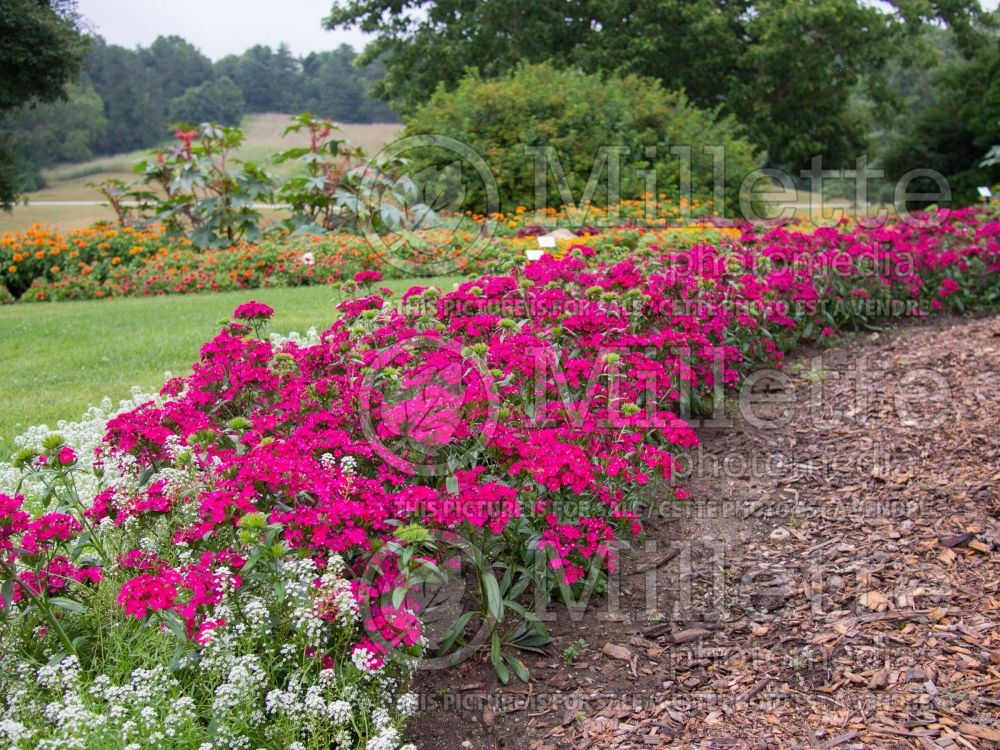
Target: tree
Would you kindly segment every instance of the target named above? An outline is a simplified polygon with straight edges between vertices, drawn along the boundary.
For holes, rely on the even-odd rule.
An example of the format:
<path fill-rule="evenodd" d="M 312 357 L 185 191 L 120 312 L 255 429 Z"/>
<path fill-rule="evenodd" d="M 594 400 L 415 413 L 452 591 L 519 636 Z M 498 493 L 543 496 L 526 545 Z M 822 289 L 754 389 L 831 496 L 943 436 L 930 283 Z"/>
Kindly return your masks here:
<path fill-rule="evenodd" d="M 370 95 L 372 84 L 384 75 L 384 66 L 379 62 L 360 68 L 354 64 L 358 54 L 351 46 L 344 44 L 335 50 L 321 53 L 312 53 L 302 60 L 303 81 L 301 109 L 307 110 L 321 116 L 344 122 L 387 122 L 397 120 L 396 116 L 389 106 Z"/>
<path fill-rule="evenodd" d="M 963 203 L 976 200 L 976 187 L 1000 183 L 1000 165 L 988 163 L 988 155 L 993 144 L 1000 142 L 1000 50 L 994 46 L 982 48 L 971 60 L 957 59 L 940 69 L 931 84 L 936 96 L 932 103 L 902 131 L 888 147 L 884 165 L 888 176 L 894 181 L 915 168 L 933 169 L 946 176 L 954 196 Z M 916 182 L 910 192 L 920 191 L 923 187 Z M 937 190 L 930 184 L 928 192 Z"/>
<path fill-rule="evenodd" d="M 65 96 L 64 85 L 74 77 L 82 65 L 87 48 L 87 39 L 81 31 L 73 3 L 68 0 L 0 0 L 0 112 L 10 110 L 29 102 L 55 101 Z M 19 192 L 14 153 L 7 143 L 0 143 L 0 205 L 8 209 Z"/>
<path fill-rule="evenodd" d="M 364 97 L 364 92 L 357 82 L 357 71 L 352 64 L 357 54 L 349 45 L 341 45 L 338 49 L 329 52 L 313 53 L 303 59 L 303 73 L 305 81 L 303 89 L 304 98 L 303 109 L 318 115 L 339 120 L 354 120 L 361 108 Z"/>
<path fill-rule="evenodd" d="M 21 166 L 21 183 L 26 190 L 39 187 L 38 170 L 60 162 L 78 162 L 94 158 L 93 145 L 103 135 L 107 125 L 101 99 L 89 84 L 77 83 L 67 86 L 67 100 L 40 104 L 34 107 L 24 105 L 19 109 L 0 117 L 0 132 L 16 155 Z"/>
<path fill-rule="evenodd" d="M 96 142 L 96 149 L 102 153 L 117 153 L 146 147 L 162 139 L 166 134 L 166 101 L 158 75 L 145 65 L 139 51 L 105 43 L 103 39 L 97 38 L 87 60 L 88 74 L 96 90 L 104 102 L 104 110 L 108 125 L 105 135 Z"/>
<path fill-rule="evenodd" d="M 257 112 L 287 112 L 296 110 L 301 100 L 302 79 L 300 62 L 291 53 L 287 45 L 282 44 L 276 52 L 266 45 L 256 45 L 238 56 L 232 55 L 225 57 L 216 64 L 216 75 L 227 76 L 237 84 L 243 93 L 248 111 Z"/>
<path fill-rule="evenodd" d="M 756 143 L 767 149 L 770 162 L 795 170 L 808 166 L 810 157 L 822 152 L 831 161 L 845 161 L 863 146 L 866 125 L 852 108 L 851 93 L 863 83 L 876 98 L 883 96 L 882 70 L 893 51 L 910 44 L 926 23 L 943 23 L 954 29 L 965 51 L 982 45 L 978 27 L 985 20 L 977 0 L 897 0 L 890 4 L 861 0 L 499 0 L 343 0 L 335 4 L 325 23 L 330 28 L 356 26 L 375 37 L 360 56 L 361 65 L 384 58 L 387 76 L 374 91 L 409 114 L 441 85 L 453 89 L 468 68 L 485 78 L 500 76 L 523 62 L 549 61 L 590 71 L 623 71 L 654 77 L 670 89 L 683 89 L 697 106 L 720 107 L 743 123 Z"/>
<path fill-rule="evenodd" d="M 159 36 L 148 49 L 139 52 L 145 64 L 158 75 L 164 97 L 168 100 L 174 99 L 189 89 L 212 80 L 214 76 L 212 61 L 190 43 L 178 36 Z"/>
<path fill-rule="evenodd" d="M 210 81 L 189 89 L 170 103 L 169 110 L 169 122 L 174 123 L 200 124 L 206 122 L 212 122 L 233 126 L 238 125 L 245 109 L 244 97 L 238 86 L 227 76 L 214 81 Z"/>
<path fill-rule="evenodd" d="M 361 79 L 364 96 L 358 116 L 356 121 L 365 123 L 380 122 L 396 122 L 400 119 L 390 105 L 376 97 L 373 91 L 378 82 L 385 77 L 386 71 L 383 60 L 376 60 L 362 67 L 354 66 Z"/>
<path fill-rule="evenodd" d="M 65 0 L 0 0 L 0 110 L 10 109 L 30 100 L 53 101 L 64 96 L 64 84 L 74 77 L 82 65 L 87 48 L 87 40 L 80 31 L 73 3 Z"/>

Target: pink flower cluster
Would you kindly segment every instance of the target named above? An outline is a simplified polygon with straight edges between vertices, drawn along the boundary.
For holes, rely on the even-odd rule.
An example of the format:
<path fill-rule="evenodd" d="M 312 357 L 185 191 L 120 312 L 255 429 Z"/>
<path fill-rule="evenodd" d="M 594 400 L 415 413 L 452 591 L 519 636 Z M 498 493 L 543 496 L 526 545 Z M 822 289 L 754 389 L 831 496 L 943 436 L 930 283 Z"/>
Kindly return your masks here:
<path fill-rule="evenodd" d="M 697 435 L 680 413 L 709 406 L 715 390 L 736 385 L 756 365 L 780 366 L 783 350 L 801 339 L 823 336 L 883 314 L 852 301 L 912 300 L 921 315 L 940 305 L 969 305 L 998 297 L 1000 223 L 981 223 L 968 211 L 921 230 L 900 224 L 873 230 L 834 228 L 805 233 L 781 228 L 759 236 L 748 230 L 738 243 L 686 250 L 650 249 L 602 260 L 589 248 L 577 248 L 562 260 L 548 256 L 508 275 L 485 276 L 444 295 L 436 289 L 412 289 L 397 309 L 375 294 L 340 304 L 341 317 L 315 346 L 275 345 L 246 336 L 246 328 L 232 323 L 205 346 L 191 376 L 167 384 L 163 406 L 148 404 L 109 422 L 106 449 L 133 455 L 141 469 L 169 466 L 180 444 L 204 479 L 202 491 L 173 496 L 162 482 L 149 483 L 137 496 L 103 493 L 90 511 L 93 518 L 140 519 L 167 514 L 176 519 L 174 541 L 196 551 L 199 562 L 172 568 L 133 550 L 121 562 L 136 571 L 117 599 L 130 616 L 170 610 L 182 618 L 191 636 L 219 626 L 209 615 L 220 594 L 219 565 L 235 571 L 227 585 L 237 587 L 248 544 L 236 532 L 244 518 L 260 515 L 279 532 L 288 558 L 310 557 L 321 571 L 334 552 L 347 561 L 347 575 L 359 583 L 370 559 L 406 524 L 489 538 L 515 556 L 532 545 L 565 585 L 583 580 L 592 567 L 612 569 L 621 537 L 640 532 L 639 511 L 656 483 L 656 498 L 687 496 L 674 480 L 679 455 L 697 445 Z M 376 656 L 416 643 L 420 624 L 405 608 L 371 603 L 392 587 L 399 571 L 387 564 L 379 577 L 353 589 L 366 612 L 369 636 L 354 647 Z M 0 545 L 14 534 L 32 534 L 39 541 L 77 532 L 69 521 L 52 517 L 26 526 L 13 500 L 0 497 Z M 266 305 L 247 303 L 236 310 L 238 320 L 260 320 L 272 314 Z"/>
<path fill-rule="evenodd" d="M 238 306 L 234 312 L 233 317 L 236 320 L 269 319 L 274 313 L 274 309 L 263 303 L 251 301 Z"/>
<path fill-rule="evenodd" d="M 355 274 L 353 278 L 354 282 L 360 285 L 370 285 L 382 280 L 383 276 L 382 274 L 376 271 L 362 271 Z"/>
<path fill-rule="evenodd" d="M 72 582 L 83 584 L 98 584 L 103 577 L 100 567 L 87 565 L 77 566 L 65 555 L 57 554 L 62 545 L 79 534 L 83 527 L 73 516 L 61 513 L 48 513 L 33 520 L 23 509 L 24 498 L 0 494 L 0 563 L 5 579 L 9 576 L 17 560 L 35 562 L 17 572 L 11 594 L 14 602 L 21 601 L 27 592 L 36 595 L 43 592 L 54 594 L 64 589 Z"/>
<path fill-rule="evenodd" d="M 118 596 L 118 602 L 127 614 L 143 619 L 149 612 L 172 611 L 185 622 L 189 638 L 199 633 L 213 606 L 219 603 L 225 586 L 239 588 L 243 582 L 239 574 L 220 573 L 220 566 L 228 566 L 238 570 L 244 566 L 246 560 L 230 551 L 215 553 L 205 549 L 197 562 L 174 568 L 159 563 L 154 559 L 135 557 L 130 562 L 146 572 L 125 582 Z"/>

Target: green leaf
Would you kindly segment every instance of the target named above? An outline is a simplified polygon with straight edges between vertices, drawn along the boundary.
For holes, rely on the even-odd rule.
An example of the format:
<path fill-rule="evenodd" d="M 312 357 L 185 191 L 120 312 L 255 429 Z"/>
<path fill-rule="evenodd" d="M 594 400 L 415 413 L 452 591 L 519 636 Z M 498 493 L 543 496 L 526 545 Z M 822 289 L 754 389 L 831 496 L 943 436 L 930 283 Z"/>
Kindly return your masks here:
<path fill-rule="evenodd" d="M 530 673 L 525 664 L 517 657 L 506 655 L 504 658 L 514 672 L 518 679 L 526 683 L 530 680 Z"/>
<path fill-rule="evenodd" d="M 161 612 L 161 620 L 168 630 L 176 636 L 180 641 L 187 641 L 187 632 L 184 624 L 181 619 L 171 612 Z"/>
<path fill-rule="evenodd" d="M 168 665 L 168 669 L 172 672 L 175 672 L 179 670 L 182 659 L 184 655 L 185 645 L 183 642 L 178 642 L 175 647 L 172 657 Z"/>
<path fill-rule="evenodd" d="M 508 599 L 511 599 L 519 597 L 533 580 L 533 577 L 526 572 L 522 572 L 522 574 L 518 581 L 513 585 L 508 594 Z"/>
<path fill-rule="evenodd" d="M 509 671 L 503 662 L 501 651 L 501 641 L 498 633 L 494 631 L 491 640 L 491 647 L 490 658 L 498 677 L 503 684 L 508 684 L 510 679 Z"/>
<path fill-rule="evenodd" d="M 8 579 L 3 581 L 2 585 L 0 585 L 0 598 L 2 598 L 3 606 L 4 610 L 9 610 L 10 607 L 13 601 L 13 585 L 12 581 Z"/>
<path fill-rule="evenodd" d="M 393 590 L 391 597 L 392 606 L 398 610 L 401 606 L 405 597 L 406 591 L 403 587 L 398 587 Z"/>
<path fill-rule="evenodd" d="M 491 570 L 483 571 L 482 578 L 483 587 L 487 606 L 487 611 L 497 624 L 503 620 L 504 610 L 503 601 L 501 596 L 498 582 Z"/>
<path fill-rule="evenodd" d="M 513 571 L 512 567 L 507 567 L 500 581 L 500 589 L 505 595 L 510 590 L 512 581 Z"/>
<path fill-rule="evenodd" d="M 244 575 L 250 573 L 258 563 L 261 557 L 261 551 L 262 547 L 259 546 L 254 548 L 241 571 Z"/>
<path fill-rule="evenodd" d="M 411 523 L 406 526 L 397 527 L 393 533 L 395 537 L 403 541 L 413 543 L 428 542 L 431 538 L 430 532 L 418 523 Z"/>
<path fill-rule="evenodd" d="M 48 600 L 52 604 L 67 611 L 77 614 L 85 614 L 86 610 L 84 606 L 78 602 L 64 597 L 54 597 Z"/>
<path fill-rule="evenodd" d="M 438 648 L 438 654 L 441 655 L 448 652 L 453 646 L 457 639 L 461 636 L 475 612 L 467 611 L 460 616 L 452 626 L 448 629 L 442 642 Z"/>
<path fill-rule="evenodd" d="M 532 612 L 528 610 L 520 604 L 516 602 L 508 600 L 505 600 L 504 605 L 518 614 L 525 620 L 534 624 L 541 624 L 541 620 Z"/>

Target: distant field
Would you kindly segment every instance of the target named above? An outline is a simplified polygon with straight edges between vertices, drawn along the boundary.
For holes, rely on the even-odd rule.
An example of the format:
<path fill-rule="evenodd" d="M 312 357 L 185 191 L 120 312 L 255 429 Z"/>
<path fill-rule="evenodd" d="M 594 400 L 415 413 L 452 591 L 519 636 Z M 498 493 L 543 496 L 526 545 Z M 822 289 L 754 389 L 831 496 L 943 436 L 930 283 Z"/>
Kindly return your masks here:
<path fill-rule="evenodd" d="M 297 145 L 305 145 L 309 139 L 304 135 L 282 137 L 282 133 L 289 122 L 289 116 L 282 114 L 258 114 L 249 116 L 242 125 L 247 135 L 247 144 L 251 146 L 261 144 L 269 145 L 273 144 L 285 149 Z M 373 123 L 371 124 L 341 124 L 343 135 L 353 146 L 360 146 L 366 154 L 373 155 L 383 147 L 397 137 L 403 126 L 399 123 Z"/>
<path fill-rule="evenodd" d="M 21 231 L 38 222 L 62 231 L 88 226 L 99 221 L 112 221 L 116 217 L 107 206 L 60 206 L 44 205 L 44 201 L 98 201 L 103 197 L 86 183 L 113 178 L 129 180 L 135 177 L 131 172 L 132 166 L 146 155 L 146 150 L 103 157 L 84 163 L 62 165 L 46 171 L 44 175 L 49 184 L 45 189 L 30 193 L 26 197 L 29 205 L 17 206 L 12 214 L 0 213 L 0 231 Z M 247 135 L 246 143 L 239 153 L 240 157 L 262 162 L 275 152 L 307 143 L 304 135 L 282 137 L 282 132 L 289 122 L 289 115 L 269 113 L 248 115 L 242 125 Z M 399 123 L 343 124 L 344 136 L 350 143 L 373 155 L 398 135 L 402 128 Z M 289 167 L 284 167 L 276 172 L 287 171 Z"/>

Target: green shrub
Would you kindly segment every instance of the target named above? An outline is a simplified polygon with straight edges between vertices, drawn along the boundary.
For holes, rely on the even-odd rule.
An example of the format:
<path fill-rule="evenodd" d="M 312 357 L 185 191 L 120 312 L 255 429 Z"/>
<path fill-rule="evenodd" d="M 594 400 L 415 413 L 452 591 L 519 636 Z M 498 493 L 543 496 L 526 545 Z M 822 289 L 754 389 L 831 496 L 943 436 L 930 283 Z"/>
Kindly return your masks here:
<path fill-rule="evenodd" d="M 536 168 L 539 155 L 532 147 L 553 148 L 575 203 L 580 202 L 603 147 L 626 147 L 621 157 L 621 199 L 638 199 L 650 188 L 641 170 L 656 169 L 656 192 L 676 201 L 688 196 L 681 190 L 681 158 L 672 148 L 691 147 L 691 198 L 706 201 L 714 198 L 714 153 L 705 148 L 725 148 L 725 206 L 731 213 L 737 209 L 740 183 L 749 172 L 761 165 L 761 159 L 733 121 L 690 105 L 683 93 L 667 92 L 654 80 L 633 76 L 626 77 L 590 75 L 574 70 L 560 70 L 548 65 L 524 65 L 505 77 L 487 80 L 470 73 L 453 92 L 441 89 L 406 122 L 406 135 L 443 134 L 473 146 L 484 158 L 497 180 L 501 210 L 509 211 L 520 205 L 536 208 Z M 416 173 L 444 175 L 456 156 L 445 149 L 429 148 L 408 153 Z M 558 206 L 566 202 L 550 160 L 545 175 L 545 206 Z M 466 208 L 474 210 L 487 205 L 482 184 L 465 176 Z M 606 166 L 597 179 L 592 203 L 603 206 L 607 203 L 608 174 Z M 648 147 L 655 147 L 655 154 L 647 154 Z"/>

